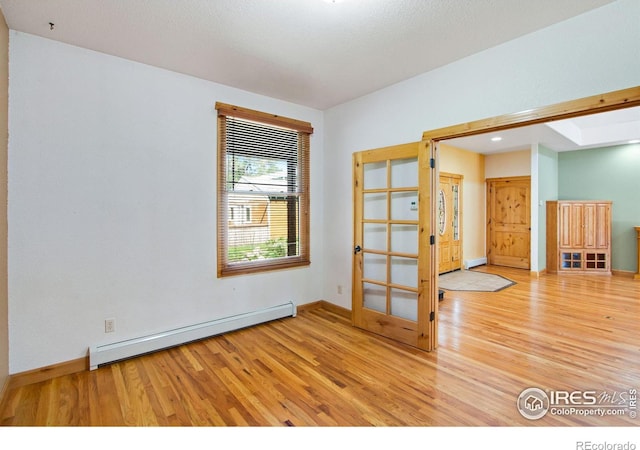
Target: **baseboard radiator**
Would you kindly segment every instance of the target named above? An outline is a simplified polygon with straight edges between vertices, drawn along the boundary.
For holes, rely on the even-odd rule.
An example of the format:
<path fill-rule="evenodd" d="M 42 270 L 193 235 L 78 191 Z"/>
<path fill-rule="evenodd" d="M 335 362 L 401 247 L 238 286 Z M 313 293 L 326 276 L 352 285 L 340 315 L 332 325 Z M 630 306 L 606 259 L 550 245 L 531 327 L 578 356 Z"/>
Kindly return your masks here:
<path fill-rule="evenodd" d="M 247 327 L 286 317 L 295 317 L 297 312 L 295 303 L 291 302 L 284 304 L 252 312 L 241 314 L 184 327 L 156 334 L 109 344 L 89 347 L 89 360 L 90 370 L 94 370 L 103 365 L 168 348 Z"/>
<path fill-rule="evenodd" d="M 487 260 L 486 256 L 481 258 L 466 260 L 464 262 L 464 266 L 467 270 L 477 266 L 483 265 L 487 265 Z"/>

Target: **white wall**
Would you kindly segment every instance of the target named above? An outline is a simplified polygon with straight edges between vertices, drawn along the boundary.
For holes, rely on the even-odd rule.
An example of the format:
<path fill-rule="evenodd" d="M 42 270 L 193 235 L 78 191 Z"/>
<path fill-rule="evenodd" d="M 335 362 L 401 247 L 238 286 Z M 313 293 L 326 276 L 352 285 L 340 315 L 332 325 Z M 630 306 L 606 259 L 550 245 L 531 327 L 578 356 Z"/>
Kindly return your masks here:
<path fill-rule="evenodd" d="M 325 299 L 350 308 L 352 228 L 352 184 L 351 155 L 357 151 L 420 140 L 424 131 L 547 105 L 635 86 L 640 82 L 640 59 L 638 55 L 640 4 L 637 0 L 620 0 L 577 17 L 504 44 L 334 108 L 325 112 L 325 179 L 332 181 L 324 189 L 324 226 L 327 249 L 325 255 Z M 345 286 L 343 295 L 337 294 L 337 284 Z"/>
<path fill-rule="evenodd" d="M 531 149 L 501 153 L 485 155 L 485 178 L 496 178 L 520 176 L 530 176 L 532 173 Z"/>
<path fill-rule="evenodd" d="M 8 61 L 9 31 L 3 14 L 0 9 L 0 200 L 3 205 L 0 215 L 0 234 L 1 238 L 0 245 L 0 398 L 2 398 L 4 388 L 8 386 L 9 367 L 8 316 L 8 264 L 7 213 L 6 207 L 7 195 L 8 134 Z"/>
<path fill-rule="evenodd" d="M 85 356 L 90 345 L 117 341 L 293 301 L 302 304 L 322 299 L 323 113 L 205 81 L 14 31 L 10 34 L 9 253 L 9 309 L 10 373 L 16 373 Z M 223 279 L 216 279 L 216 100 L 311 122 L 315 129 L 311 142 L 311 267 Z M 104 334 L 104 318 L 116 318 L 116 333 Z"/>

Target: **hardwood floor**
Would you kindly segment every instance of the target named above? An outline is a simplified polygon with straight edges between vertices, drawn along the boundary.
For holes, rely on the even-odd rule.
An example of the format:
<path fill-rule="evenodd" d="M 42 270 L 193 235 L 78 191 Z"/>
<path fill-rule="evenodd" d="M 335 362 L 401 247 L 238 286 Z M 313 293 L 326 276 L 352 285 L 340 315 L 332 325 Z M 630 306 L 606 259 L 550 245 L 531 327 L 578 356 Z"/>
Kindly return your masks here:
<path fill-rule="evenodd" d="M 439 348 L 429 354 L 353 328 L 350 319 L 330 308 L 303 309 L 295 318 L 284 319 L 103 367 L 9 390 L 0 409 L 0 424 L 9 426 L 488 426 L 639 426 L 640 419 L 630 417 L 629 410 L 622 416 L 554 415 L 550 413 L 536 421 L 521 417 L 515 404 L 523 389 L 535 386 L 547 391 L 594 391 L 628 399 L 630 389 L 640 389 L 640 282 L 624 277 L 542 275 L 538 280 L 522 270 L 487 267 L 480 270 L 500 273 L 518 284 L 496 293 L 448 291 L 440 305 Z"/>

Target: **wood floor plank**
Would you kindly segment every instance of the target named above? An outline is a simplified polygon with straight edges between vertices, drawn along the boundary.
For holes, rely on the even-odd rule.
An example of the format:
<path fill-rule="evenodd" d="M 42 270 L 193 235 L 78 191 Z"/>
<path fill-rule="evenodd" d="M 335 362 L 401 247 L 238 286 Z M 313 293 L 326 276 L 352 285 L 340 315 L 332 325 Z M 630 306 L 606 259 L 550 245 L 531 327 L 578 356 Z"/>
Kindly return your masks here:
<path fill-rule="evenodd" d="M 439 348 L 428 353 L 352 327 L 349 317 L 336 307 L 303 307 L 295 318 L 282 319 L 88 371 L 8 389 L 0 409 L 0 426 L 461 426 L 639 426 L 640 419 L 622 416 L 547 415 L 536 422 L 522 417 L 515 408 L 518 395 L 527 387 L 538 387 L 548 392 L 560 390 L 595 391 L 606 395 L 640 389 L 640 282 L 624 277 L 542 275 L 534 279 L 527 271 L 486 266 L 475 270 L 497 273 L 517 283 L 503 291 L 487 293 L 447 291 L 439 307 Z"/>

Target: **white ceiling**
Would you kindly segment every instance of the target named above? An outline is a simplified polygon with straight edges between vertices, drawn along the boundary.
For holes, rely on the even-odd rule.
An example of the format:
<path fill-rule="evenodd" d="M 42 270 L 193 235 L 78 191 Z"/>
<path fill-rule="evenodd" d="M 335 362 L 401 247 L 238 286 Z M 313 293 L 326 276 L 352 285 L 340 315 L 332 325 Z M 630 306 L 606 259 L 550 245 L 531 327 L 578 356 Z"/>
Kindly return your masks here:
<path fill-rule="evenodd" d="M 255 93 L 323 110 L 442 66 L 467 56 L 612 2 L 608 0 L 342 0 L 334 2 L 325 0 L 0 0 L 0 7 L 10 28 L 108 54 L 190 75 Z M 503 141 L 486 146 L 487 137 L 477 136 L 450 143 L 484 153 L 526 148 L 532 142 L 538 142 L 559 151 L 580 148 L 545 125 L 502 132 Z M 634 122 L 640 139 L 640 119 L 636 113 L 633 119 L 617 117 L 613 121 Z M 567 128 L 589 126 L 582 118 Z"/>
<path fill-rule="evenodd" d="M 548 148 L 559 152 L 626 144 L 633 140 L 640 140 L 640 107 L 634 107 L 603 113 L 512 129 L 503 131 L 447 140 L 447 144 L 460 148 L 480 153 L 487 154 L 529 149 L 532 144 L 540 144 Z M 491 141 L 495 137 L 501 137 L 500 141 Z"/>
<path fill-rule="evenodd" d="M 10 28 L 220 83 L 252 92 L 323 110 L 433 69 L 609 3 L 614 0 L 344 0 L 335 3 L 325 0 L 0 0 L 0 5 Z"/>

